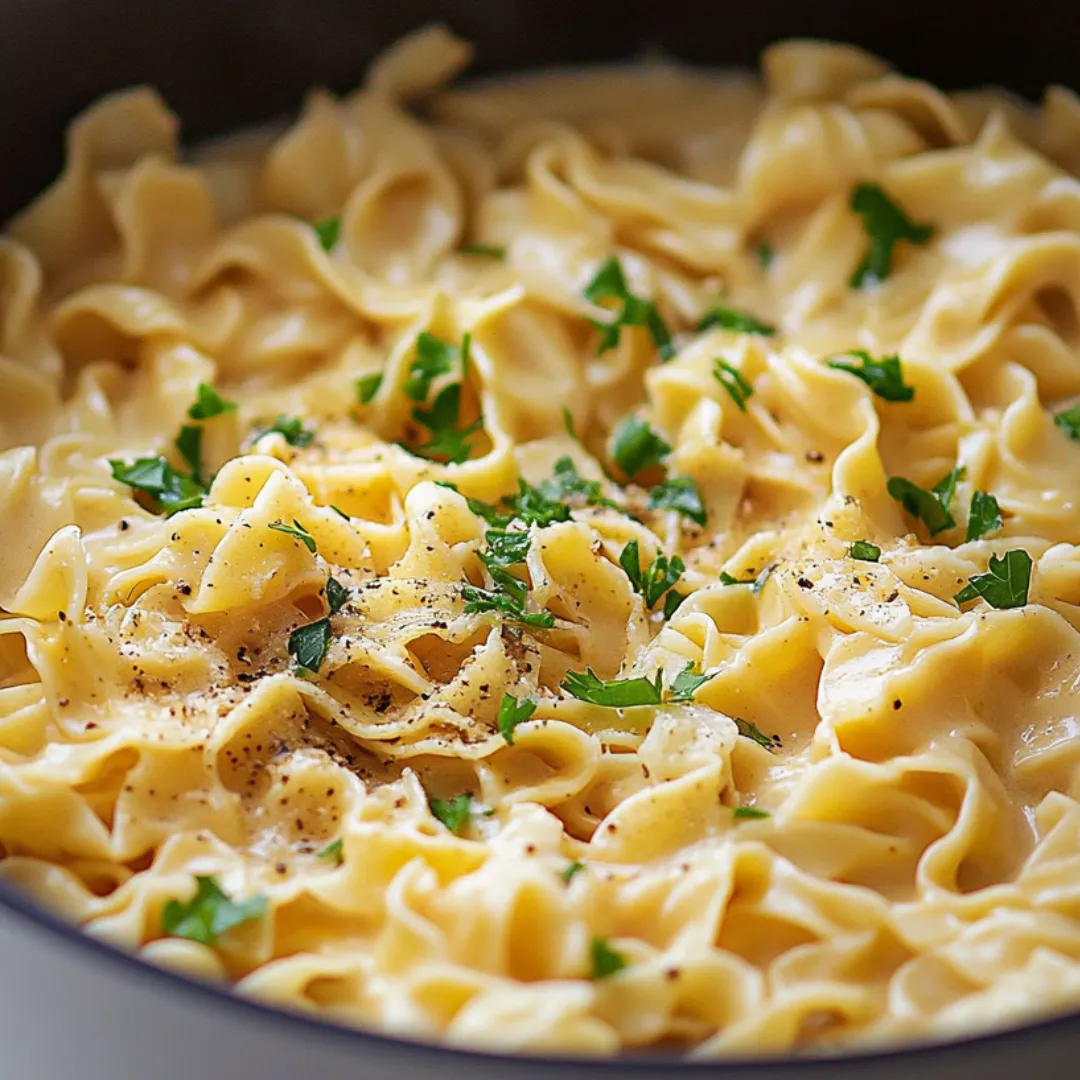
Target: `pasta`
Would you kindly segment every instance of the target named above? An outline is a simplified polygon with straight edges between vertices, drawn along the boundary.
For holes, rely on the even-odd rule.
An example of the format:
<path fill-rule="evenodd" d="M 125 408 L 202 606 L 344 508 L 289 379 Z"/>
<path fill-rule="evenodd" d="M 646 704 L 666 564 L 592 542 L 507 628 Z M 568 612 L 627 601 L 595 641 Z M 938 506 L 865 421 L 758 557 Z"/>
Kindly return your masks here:
<path fill-rule="evenodd" d="M 1080 157 L 1080 101 L 1055 87 L 1038 110 L 994 91 L 947 95 L 849 46 L 785 41 L 764 53 L 762 77 L 694 72 L 670 63 L 546 73 L 449 89 L 470 50 L 438 27 L 403 40 L 346 99 L 313 92 L 296 120 L 180 155 L 176 120 L 150 89 L 124 90 L 96 104 L 71 126 L 63 174 L 0 239 L 0 875 L 88 933 L 181 972 L 336 1021 L 461 1045 L 596 1054 L 659 1045 L 701 1056 L 810 1051 L 952 1036 L 1080 1003 Z"/>

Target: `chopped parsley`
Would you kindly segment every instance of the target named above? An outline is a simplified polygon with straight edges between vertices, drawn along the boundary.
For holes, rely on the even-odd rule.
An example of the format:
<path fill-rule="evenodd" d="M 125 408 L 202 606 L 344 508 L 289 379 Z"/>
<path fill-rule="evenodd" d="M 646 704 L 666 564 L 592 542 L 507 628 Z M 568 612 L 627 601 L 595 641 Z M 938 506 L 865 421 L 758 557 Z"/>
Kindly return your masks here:
<path fill-rule="evenodd" d="M 187 413 L 189 418 L 200 421 L 210 419 L 228 412 L 234 412 L 237 408 L 236 403 L 225 399 L 219 395 L 213 387 L 201 382 L 196 389 L 196 401 L 188 408 Z"/>
<path fill-rule="evenodd" d="M 488 257 L 501 260 L 506 258 L 507 249 L 503 246 L 481 243 L 467 243 L 458 248 L 459 254 Z"/>
<path fill-rule="evenodd" d="M 620 708 L 661 704 L 663 699 L 662 673 L 658 671 L 654 683 L 644 677 L 607 681 L 602 680 L 588 667 L 585 672 L 567 672 L 561 685 L 572 697 L 603 707 Z"/>
<path fill-rule="evenodd" d="M 590 320 L 602 337 L 596 354 L 602 354 L 618 345 L 623 327 L 641 326 L 647 328 L 663 362 L 671 360 L 676 353 L 669 328 L 660 315 L 655 303 L 641 299 L 629 291 L 619 261 L 613 256 L 602 264 L 582 294 L 591 303 L 598 304 L 603 300 L 612 299 L 620 302 L 609 324 Z"/>
<path fill-rule="evenodd" d="M 280 413 L 271 426 L 261 431 L 254 438 L 254 442 L 267 435 L 275 433 L 280 434 L 289 445 L 299 448 L 304 448 L 310 445 L 314 439 L 314 432 L 304 427 L 300 419 L 287 417 Z"/>
<path fill-rule="evenodd" d="M 553 487 L 549 488 L 547 483 L 535 488 L 523 479 L 519 478 L 519 492 L 504 500 L 518 518 L 526 524 L 533 524 L 542 527 L 558 522 L 571 520 L 570 509 L 560 501 L 562 489 Z"/>
<path fill-rule="evenodd" d="M 976 575 L 970 578 L 968 583 L 954 598 L 958 606 L 980 597 L 995 609 L 1009 609 L 1021 607 L 1027 603 L 1033 562 L 1031 556 L 1024 549 L 1014 549 L 1005 553 L 1004 557 L 991 556 L 987 573 Z"/>
<path fill-rule="evenodd" d="M 468 584 L 462 586 L 462 595 L 466 603 L 464 608 L 465 614 L 499 614 L 507 621 L 517 623 L 530 628 L 551 629 L 555 624 L 554 615 L 547 611 L 534 613 L 526 612 L 524 606 L 525 585 L 503 570 L 497 578 L 490 567 L 488 568 L 498 588 L 494 590 L 481 589 Z"/>
<path fill-rule="evenodd" d="M 890 496 L 899 501 L 910 515 L 923 521 L 932 537 L 955 526 L 956 522 L 950 509 L 958 482 L 966 477 L 966 469 L 962 466 L 957 466 L 936 483 L 928 492 L 903 477 L 890 477 L 886 487 Z"/>
<path fill-rule="evenodd" d="M 754 578 L 737 578 L 724 570 L 719 576 L 720 583 L 726 586 L 737 585 L 750 585 L 752 593 L 756 595 L 760 593 L 772 571 L 772 566 L 767 566 Z"/>
<path fill-rule="evenodd" d="M 201 425 L 182 425 L 175 441 L 175 446 L 178 452 L 188 465 L 193 479 L 201 483 L 202 471 L 202 437 L 203 433 Z"/>
<path fill-rule="evenodd" d="M 271 523 L 268 527 L 272 530 L 291 536 L 303 543 L 310 553 L 315 554 L 316 550 L 316 541 L 301 523 L 295 519 L 291 526 L 279 520 Z"/>
<path fill-rule="evenodd" d="M 317 672 L 327 654 L 332 634 L 329 617 L 324 617 L 307 625 L 300 627 L 293 631 L 288 640 L 288 651 L 294 660 L 300 674 L 313 674 Z"/>
<path fill-rule="evenodd" d="M 336 246 L 340 239 L 341 227 L 340 217 L 333 217 L 314 224 L 312 227 L 321 247 L 328 253 Z"/>
<path fill-rule="evenodd" d="M 697 328 L 700 333 L 716 326 L 717 327 L 741 333 L 771 336 L 776 334 L 776 327 L 765 323 L 749 313 L 735 308 L 724 306 L 717 306 L 710 309 L 700 320 Z"/>
<path fill-rule="evenodd" d="M 336 579 L 331 576 L 328 580 L 326 588 L 326 599 L 330 615 L 337 614 L 348 600 L 348 589 L 340 584 Z"/>
<path fill-rule="evenodd" d="M 460 347 L 439 338 L 423 330 L 417 337 L 415 357 L 409 368 L 409 377 L 404 386 L 405 393 L 412 400 L 423 403 L 428 397 L 433 381 L 440 376 L 451 373 L 460 365 L 463 377 L 467 370 L 471 337 L 467 332 Z"/>
<path fill-rule="evenodd" d="M 340 517 L 347 521 L 351 520 L 349 514 L 339 507 L 330 503 L 329 508 Z"/>
<path fill-rule="evenodd" d="M 1056 413 L 1053 418 L 1055 425 L 1061 429 L 1070 439 L 1080 440 L 1080 403 L 1071 408 Z"/>
<path fill-rule="evenodd" d="M 994 495 L 977 489 L 972 496 L 966 531 L 966 541 L 972 541 L 977 540 L 998 530 L 1003 526 L 1003 520 L 998 502 Z"/>
<path fill-rule="evenodd" d="M 585 870 L 585 865 L 582 861 L 573 860 L 560 872 L 560 876 L 565 883 L 569 884 L 575 875 Z"/>
<path fill-rule="evenodd" d="M 741 806 L 733 809 L 732 816 L 736 819 L 742 819 L 753 820 L 770 818 L 771 814 L 767 811 L 747 806 Z"/>
<path fill-rule="evenodd" d="M 913 399 L 915 391 L 913 387 L 904 384 L 901 362 L 897 354 L 874 360 L 866 350 L 851 350 L 838 358 L 830 359 L 826 361 L 828 367 L 849 373 L 863 381 L 875 395 L 887 401 L 896 402 L 906 402 Z M 845 360 L 844 357 L 852 357 L 856 360 Z"/>
<path fill-rule="evenodd" d="M 591 978 L 596 981 L 613 975 L 627 966 L 628 962 L 624 956 L 610 947 L 605 939 L 595 936 L 591 943 L 591 961 L 592 965 Z"/>
<path fill-rule="evenodd" d="M 850 207 L 860 218 L 870 242 L 868 252 L 850 279 L 850 287 L 857 289 L 876 285 L 888 278 L 891 273 L 895 245 L 901 241 L 924 246 L 934 234 L 933 225 L 914 223 L 878 184 L 864 182 L 857 185 L 851 194 Z"/>
<path fill-rule="evenodd" d="M 683 561 L 677 556 L 672 556 L 670 560 L 662 553 L 645 569 L 641 567 L 639 546 L 637 540 L 631 540 L 624 547 L 619 560 L 620 565 L 627 575 L 636 591 L 644 597 L 646 608 L 652 609 L 663 595 L 678 582 L 685 569 Z"/>
<path fill-rule="evenodd" d="M 873 543 L 863 540 L 857 540 L 849 547 L 849 556 L 854 559 L 872 562 L 878 562 L 881 554 L 881 548 Z"/>
<path fill-rule="evenodd" d="M 110 458 L 109 463 L 114 479 L 145 495 L 154 511 L 170 516 L 181 511 L 202 506 L 205 488 L 192 476 L 173 469 L 164 457 L 136 459 L 132 464 Z"/>
<path fill-rule="evenodd" d="M 359 378 L 355 383 L 357 399 L 360 404 L 369 404 L 377 394 L 383 382 L 383 373 L 375 373 Z"/>
<path fill-rule="evenodd" d="M 736 368 L 722 358 L 718 358 L 714 361 L 713 376 L 728 393 L 740 411 L 746 412 L 746 402 L 754 393 L 753 387 Z"/>
<path fill-rule="evenodd" d="M 649 495 L 648 508 L 652 510 L 674 510 L 701 526 L 706 526 L 707 514 L 696 483 L 691 477 L 673 477 L 651 488 Z"/>
<path fill-rule="evenodd" d="M 631 415 L 622 420 L 613 432 L 612 458 L 620 470 L 631 479 L 643 470 L 659 465 L 665 456 L 671 452 L 672 447 L 641 418 Z"/>
<path fill-rule="evenodd" d="M 440 459 L 447 463 L 459 464 L 469 459 L 473 446 L 468 437 L 481 428 L 483 421 L 480 417 L 465 429 L 459 427 L 461 383 L 454 383 L 447 386 L 438 393 L 430 410 L 414 409 L 412 415 L 415 421 L 428 430 L 431 437 L 428 442 L 410 451 L 418 456 L 433 459 Z"/>
<path fill-rule="evenodd" d="M 507 567 L 522 563 L 526 559 L 531 542 L 529 531 L 519 530 L 492 530 L 488 531 L 485 536 L 487 548 L 480 557 L 488 567 Z"/>
<path fill-rule="evenodd" d="M 755 245 L 754 252 L 762 268 L 767 269 L 771 267 L 775 257 L 775 252 L 772 246 L 768 243 L 763 241 Z"/>
<path fill-rule="evenodd" d="M 773 752 L 780 743 L 779 737 L 765 735 L 756 725 L 739 717 L 733 717 L 739 735 L 748 739 Z"/>
<path fill-rule="evenodd" d="M 673 679 L 669 689 L 669 701 L 676 702 L 691 702 L 698 689 L 712 678 L 713 674 L 696 674 L 696 663 L 690 661 Z"/>
<path fill-rule="evenodd" d="M 504 693 L 501 701 L 497 719 L 498 730 L 508 745 L 514 745 L 514 730 L 518 724 L 528 720 L 536 710 L 537 704 L 535 700 L 528 698 L 519 701 L 509 693 Z"/>
<path fill-rule="evenodd" d="M 161 918 L 162 929 L 166 935 L 196 941 L 208 946 L 212 945 L 225 933 L 236 926 L 262 918 L 267 910 L 266 897 L 255 896 L 238 903 L 230 899 L 221 889 L 212 876 L 195 876 L 197 888 L 195 894 L 189 901 L 169 900 L 163 907 Z"/>
<path fill-rule="evenodd" d="M 454 834 L 460 835 L 468 825 L 473 811 L 471 793 L 465 792 L 447 799 L 429 798 L 429 805 L 432 815 Z"/>
<path fill-rule="evenodd" d="M 340 865 L 344 862 L 343 847 L 343 837 L 338 837 L 316 853 L 316 858 L 328 861 L 333 861 L 336 865 Z"/>
<path fill-rule="evenodd" d="M 617 502 L 603 495 L 603 487 L 601 481 L 584 479 L 578 473 L 572 459 L 564 455 L 555 462 L 553 476 L 539 485 L 544 494 L 550 498 L 560 500 L 575 496 L 582 496 L 588 507 L 606 507 L 627 514 L 627 510 Z"/>

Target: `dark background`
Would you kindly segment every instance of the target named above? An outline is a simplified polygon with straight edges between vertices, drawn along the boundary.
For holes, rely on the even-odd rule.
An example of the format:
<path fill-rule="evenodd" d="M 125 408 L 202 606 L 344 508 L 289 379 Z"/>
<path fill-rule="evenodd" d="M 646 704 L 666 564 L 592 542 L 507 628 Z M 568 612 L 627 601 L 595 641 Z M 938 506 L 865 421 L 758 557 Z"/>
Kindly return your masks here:
<path fill-rule="evenodd" d="M 479 45 L 477 72 L 529 65 L 629 57 L 644 46 L 660 44 L 675 55 L 696 62 L 753 64 L 761 48 L 778 37 L 804 35 L 854 41 L 882 55 L 902 69 L 952 88 L 994 81 L 1035 97 L 1049 81 L 1077 85 L 1080 61 L 1079 8 L 1068 0 L 978 4 L 962 0 L 741 0 L 737 3 L 695 0 L 425 0 L 0 0 L 0 221 L 49 181 L 60 166 L 62 127 L 72 115 L 102 92 L 138 82 L 154 83 L 183 118 L 185 138 L 191 140 L 295 109 L 304 89 L 316 83 L 341 90 L 355 86 L 370 58 L 396 36 L 436 18 Z"/>

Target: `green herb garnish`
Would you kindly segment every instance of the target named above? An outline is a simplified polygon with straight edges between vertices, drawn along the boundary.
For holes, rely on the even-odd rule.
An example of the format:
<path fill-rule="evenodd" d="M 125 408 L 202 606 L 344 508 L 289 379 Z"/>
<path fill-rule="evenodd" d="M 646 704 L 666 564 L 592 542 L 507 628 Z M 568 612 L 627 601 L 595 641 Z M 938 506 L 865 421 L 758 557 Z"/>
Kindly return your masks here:
<path fill-rule="evenodd" d="M 651 609 L 669 589 L 677 583 L 685 569 L 684 562 L 677 556 L 669 558 L 661 553 L 645 570 L 641 567 L 639 546 L 637 540 L 631 540 L 624 547 L 619 560 L 620 565 L 626 573 L 636 591 L 643 596 L 647 608 Z"/>
<path fill-rule="evenodd" d="M 326 588 L 326 599 L 330 615 L 337 614 L 348 600 L 348 589 L 340 584 L 336 579 L 331 576 L 328 580 Z"/>
<path fill-rule="evenodd" d="M 534 487 L 519 477 L 519 492 L 504 500 L 518 518 L 525 524 L 535 524 L 539 527 L 570 520 L 570 510 L 560 500 L 558 491 L 545 483 L 539 487 Z"/>
<path fill-rule="evenodd" d="M 590 320 L 601 335 L 601 341 L 597 351 L 599 355 L 617 346 L 623 327 L 640 326 L 647 327 L 663 363 L 673 358 L 675 350 L 669 328 L 660 315 L 655 303 L 642 299 L 629 292 L 619 261 L 612 256 L 602 264 L 582 294 L 591 303 L 597 304 L 606 299 L 612 299 L 620 301 L 612 322 L 606 323 Z"/>
<path fill-rule="evenodd" d="M 754 393 L 753 387 L 736 368 L 722 358 L 718 358 L 714 361 L 713 376 L 724 387 L 740 411 L 746 412 L 746 402 Z"/>
<path fill-rule="evenodd" d="M 504 579 L 500 580 L 493 577 L 500 588 L 494 591 L 479 588 L 469 585 L 462 586 L 462 595 L 466 603 L 464 608 L 465 614 L 499 614 L 507 621 L 517 623 L 530 628 L 551 629 L 555 624 L 554 614 L 546 611 L 531 613 L 525 611 L 523 599 L 516 592 L 506 579 L 517 580 L 503 570 Z M 523 594 L 525 589 L 524 582 L 515 582 Z"/>
<path fill-rule="evenodd" d="M 187 414 L 189 418 L 200 421 L 210 419 L 225 413 L 236 411 L 237 407 L 236 403 L 225 399 L 211 386 L 201 382 L 196 389 L 196 400 L 188 409 Z"/>
<path fill-rule="evenodd" d="M 862 540 L 858 540 L 851 544 L 848 554 L 851 558 L 864 561 L 875 562 L 879 561 L 881 553 L 880 547 L 868 541 Z"/>
<path fill-rule="evenodd" d="M 504 693 L 501 701 L 497 719 L 498 730 L 508 745 L 514 745 L 514 737 L 513 732 L 517 725 L 529 719 L 536 710 L 537 704 L 535 700 L 528 698 L 519 701 L 508 693 Z"/>
<path fill-rule="evenodd" d="M 210 946 L 229 930 L 242 924 L 262 918 L 268 909 L 266 897 L 255 896 L 238 903 L 231 900 L 221 889 L 212 876 L 195 876 L 197 888 L 195 894 L 189 901 L 169 900 L 163 907 L 161 918 L 162 929 L 166 935 L 195 941 Z"/>
<path fill-rule="evenodd" d="M 428 442 L 410 452 L 429 459 L 443 459 L 446 463 L 460 464 L 468 459 L 473 447 L 468 437 L 480 429 L 483 421 L 480 417 L 465 429 L 459 427 L 461 384 L 455 383 L 447 386 L 437 394 L 430 410 L 414 409 L 412 415 L 415 421 L 427 429 L 431 437 Z"/>
<path fill-rule="evenodd" d="M 542 482 L 540 487 L 545 496 L 557 500 L 575 496 L 582 496 L 589 507 L 607 507 L 627 515 L 627 510 L 617 502 L 603 495 L 603 487 L 601 481 L 585 479 L 579 475 L 573 461 L 569 456 L 564 456 L 555 461 L 553 477 Z"/>
<path fill-rule="evenodd" d="M 592 939 L 591 945 L 592 979 L 599 980 L 613 975 L 627 966 L 628 962 L 624 956 L 611 948 L 605 939 L 597 936 Z"/>
<path fill-rule="evenodd" d="M 701 526 L 706 526 L 707 516 L 696 482 L 688 477 L 676 477 L 668 479 L 652 488 L 649 494 L 648 509 L 674 510 Z"/>
<path fill-rule="evenodd" d="M 767 269 L 771 267 L 775 257 L 775 252 L 772 246 L 766 242 L 760 242 L 754 246 L 754 252 L 762 268 Z"/>
<path fill-rule="evenodd" d="M 175 441 L 175 447 L 190 468 L 192 478 L 201 484 L 202 468 L 202 437 L 203 433 L 201 425 L 182 425 Z"/>
<path fill-rule="evenodd" d="M 310 445 L 314 439 L 314 432 L 304 427 L 300 419 L 287 417 L 280 413 L 272 425 L 257 434 L 252 441 L 257 441 L 267 435 L 275 433 L 280 434 L 288 444 L 298 448 L 304 448 Z"/>
<path fill-rule="evenodd" d="M 571 862 L 560 872 L 560 876 L 565 883 L 569 884 L 573 877 L 585 870 L 585 863 L 576 860 Z"/>
<path fill-rule="evenodd" d="M 890 477 L 887 483 L 888 493 L 902 504 L 906 511 L 914 517 L 923 521 L 932 537 L 955 526 L 956 522 L 950 508 L 958 482 L 966 476 L 966 467 L 957 466 L 936 483 L 928 492 L 903 477 Z"/>
<path fill-rule="evenodd" d="M 733 717 L 739 735 L 749 739 L 768 750 L 774 751 L 779 744 L 779 739 L 774 736 L 765 735 L 756 725 L 739 717 Z"/>
<path fill-rule="evenodd" d="M 753 820 L 770 818 L 771 814 L 767 811 L 761 810 L 754 807 L 745 806 L 741 806 L 733 809 L 733 817 L 736 819 L 746 819 Z"/>
<path fill-rule="evenodd" d="M 460 365 L 463 377 L 467 369 L 471 337 L 466 332 L 460 348 L 423 330 L 417 337 L 415 356 L 409 368 L 409 378 L 404 385 L 405 394 L 414 401 L 422 402 L 427 399 L 433 381 L 440 376 L 451 373 Z"/>
<path fill-rule="evenodd" d="M 485 552 L 481 553 L 481 557 L 487 566 L 507 567 L 522 563 L 526 559 L 531 542 L 530 532 L 522 530 L 489 530 L 485 536 L 487 548 Z"/>
<path fill-rule="evenodd" d="M 763 322 L 748 312 L 725 306 L 716 306 L 707 311 L 698 324 L 698 332 L 703 332 L 713 327 L 717 327 L 741 333 L 771 336 L 776 334 L 776 328 Z"/>
<path fill-rule="evenodd" d="M 315 554 L 316 550 L 316 541 L 303 525 L 294 519 L 291 526 L 279 520 L 271 523 L 268 527 L 272 530 L 291 536 L 303 543 L 310 553 Z"/>
<path fill-rule="evenodd" d="M 293 631 L 288 640 L 288 651 L 303 674 L 313 674 L 317 672 L 327 654 L 332 634 L 329 617 L 325 617 Z"/>
<path fill-rule="evenodd" d="M 612 457 L 618 467 L 628 478 L 632 478 L 645 469 L 658 465 L 673 448 L 641 418 L 631 415 L 623 419 L 613 432 Z"/>
<path fill-rule="evenodd" d="M 772 571 L 772 566 L 767 566 L 756 577 L 746 578 L 737 578 L 724 570 L 719 576 L 720 583 L 726 586 L 737 585 L 750 585 L 752 593 L 756 595 L 760 593 Z"/>
<path fill-rule="evenodd" d="M 341 225 L 340 217 L 333 217 L 312 225 L 321 248 L 328 253 L 336 246 L 340 239 Z"/>
<path fill-rule="evenodd" d="M 468 255 L 489 257 L 496 259 L 505 259 L 507 252 L 505 246 L 494 245 L 482 243 L 467 243 L 458 248 L 458 253 Z"/>
<path fill-rule="evenodd" d="M 338 837 L 316 853 L 316 858 L 328 861 L 333 861 L 336 865 L 340 865 L 344 862 L 343 849 L 343 837 Z"/>
<path fill-rule="evenodd" d="M 447 799 L 429 798 L 429 805 L 433 816 L 454 834 L 460 835 L 467 826 L 472 816 L 472 794 L 465 792 Z"/>
<path fill-rule="evenodd" d="M 1075 440 L 1080 440 L 1080 403 L 1069 409 L 1054 414 L 1054 422 L 1066 435 Z"/>
<path fill-rule="evenodd" d="M 712 678 L 713 674 L 696 674 L 696 663 L 690 661 L 674 678 L 669 689 L 669 701 L 676 702 L 691 702 L 698 689 Z"/>
<path fill-rule="evenodd" d="M 193 477 L 173 469 L 164 457 L 136 459 L 132 464 L 110 458 L 109 463 L 114 479 L 147 496 L 155 512 L 163 512 L 167 517 L 183 510 L 201 507 L 206 489 Z"/>
<path fill-rule="evenodd" d="M 861 219 L 870 242 L 869 250 L 850 280 L 850 287 L 858 289 L 878 284 L 888 278 L 892 270 L 894 248 L 897 242 L 904 241 L 917 245 L 925 245 L 935 233 L 932 225 L 914 223 L 879 185 L 865 182 L 857 185 L 851 194 L 850 207 Z"/>
<path fill-rule="evenodd" d="M 658 671 L 654 683 L 643 677 L 608 681 L 600 680 L 590 667 L 584 672 L 567 672 L 561 685 L 572 697 L 603 707 L 620 708 L 661 704 L 663 699 L 662 673 Z"/>
<path fill-rule="evenodd" d="M 1003 526 L 1003 520 L 998 502 L 995 496 L 983 491 L 978 490 L 973 493 L 969 513 L 966 532 L 966 541 L 972 541 L 977 540 L 998 530 Z"/>
<path fill-rule="evenodd" d="M 904 402 L 912 400 L 915 392 L 914 388 L 904 384 L 901 362 L 897 354 L 874 360 L 866 350 L 851 350 L 843 355 L 855 358 L 859 362 L 845 361 L 842 357 L 826 360 L 828 367 L 849 373 L 863 381 L 875 395 L 885 400 L 895 402 Z"/>
<path fill-rule="evenodd" d="M 376 395 L 381 387 L 384 377 L 383 373 L 375 373 L 359 378 L 355 383 L 356 394 L 359 404 L 369 404 Z"/>
<path fill-rule="evenodd" d="M 968 583 L 954 598 L 958 606 L 981 597 L 991 606 L 997 609 L 1009 609 L 1021 607 L 1027 603 L 1033 562 L 1031 556 L 1023 549 L 1014 549 L 1005 553 L 1004 557 L 991 556 L 987 573 L 976 575 L 970 578 Z"/>

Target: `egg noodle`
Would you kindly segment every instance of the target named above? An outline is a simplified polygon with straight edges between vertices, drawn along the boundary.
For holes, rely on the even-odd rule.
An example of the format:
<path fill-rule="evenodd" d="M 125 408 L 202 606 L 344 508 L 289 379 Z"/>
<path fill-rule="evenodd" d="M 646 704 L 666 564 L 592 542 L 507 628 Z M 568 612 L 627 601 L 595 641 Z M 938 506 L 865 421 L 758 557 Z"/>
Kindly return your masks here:
<path fill-rule="evenodd" d="M 817 1049 L 957 1035 L 1080 1003 L 1080 183 L 1080 100 L 1053 88 L 1039 111 L 996 91 L 948 96 L 848 46 L 789 41 L 765 52 L 762 78 L 697 72 L 666 62 L 531 75 L 445 90 L 470 50 L 438 28 L 400 42 L 349 98 L 312 93 L 297 120 L 179 156 L 176 120 L 146 88 L 112 94 L 72 124 L 64 172 L 0 240 L 0 875 L 89 934 L 173 969 L 285 1006 L 391 1033 L 521 1051 L 603 1053 L 654 1045 L 704 1056 Z"/>

